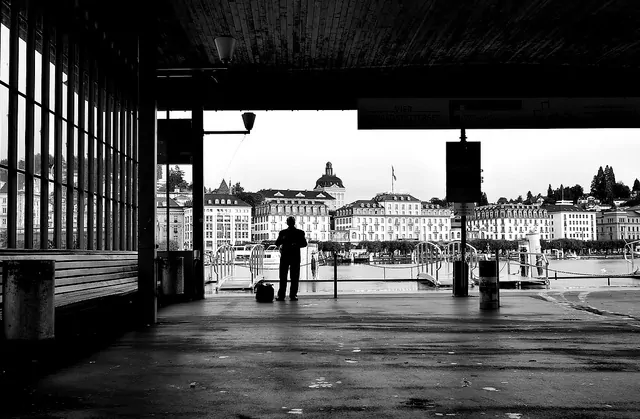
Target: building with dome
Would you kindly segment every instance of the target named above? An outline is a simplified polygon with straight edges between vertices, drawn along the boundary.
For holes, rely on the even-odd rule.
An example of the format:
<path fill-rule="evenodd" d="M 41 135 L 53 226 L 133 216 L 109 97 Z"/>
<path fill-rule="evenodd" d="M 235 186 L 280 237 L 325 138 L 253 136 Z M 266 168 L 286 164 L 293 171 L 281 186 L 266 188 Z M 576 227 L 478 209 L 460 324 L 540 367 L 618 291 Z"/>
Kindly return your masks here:
<path fill-rule="evenodd" d="M 329 206 L 329 211 L 335 211 L 345 205 L 346 188 L 345 188 L 341 179 L 334 174 L 331 162 L 327 162 L 324 175 L 317 179 L 314 189 L 316 191 L 321 191 L 326 192 L 336 199 L 326 204 Z"/>

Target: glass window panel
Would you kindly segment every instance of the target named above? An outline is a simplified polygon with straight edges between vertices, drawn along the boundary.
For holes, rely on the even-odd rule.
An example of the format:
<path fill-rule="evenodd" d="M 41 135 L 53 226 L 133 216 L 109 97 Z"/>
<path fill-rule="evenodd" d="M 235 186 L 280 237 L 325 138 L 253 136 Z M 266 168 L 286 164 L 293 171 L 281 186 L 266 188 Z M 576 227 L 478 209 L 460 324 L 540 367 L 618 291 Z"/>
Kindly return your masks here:
<path fill-rule="evenodd" d="M 88 191 L 89 187 L 89 175 L 88 171 L 89 163 L 89 159 L 92 157 L 88 155 L 89 147 L 89 140 L 86 135 L 83 135 L 84 139 L 84 163 L 82 168 L 84 176 L 84 181 L 82 187 L 84 190 Z"/>
<path fill-rule="evenodd" d="M 79 161 L 78 148 L 78 129 L 73 127 L 73 158 L 74 156 L 73 163 L 73 171 L 74 175 L 73 182 L 73 186 L 77 188 L 78 186 Z"/>
<path fill-rule="evenodd" d="M 64 121 L 62 121 L 62 143 L 61 150 L 56 150 L 56 153 L 60 153 L 62 157 L 62 177 L 61 181 L 63 184 L 67 182 L 67 142 L 67 123 Z"/>
<path fill-rule="evenodd" d="M 16 241 L 16 248 L 24 249 L 25 231 L 25 175 L 21 173 L 18 173 L 18 189 L 17 210 Z"/>
<path fill-rule="evenodd" d="M 105 176 L 104 181 L 105 187 L 104 191 L 107 198 L 112 198 L 113 190 L 111 186 L 113 184 L 112 167 L 112 159 L 110 158 L 107 159 L 108 156 L 107 153 L 112 153 L 112 149 L 105 145 L 105 158 L 104 156 L 105 161 L 104 165 L 105 169 Z M 107 194 L 107 173 L 111 175 L 109 185 L 109 190 Z"/>
<path fill-rule="evenodd" d="M 91 133 L 92 131 L 89 126 L 89 115 L 92 111 L 90 107 L 89 109 L 89 104 L 88 100 L 85 100 L 84 105 L 85 112 L 84 113 L 84 128 L 85 132 Z M 86 87 L 89 84 L 85 84 Z"/>
<path fill-rule="evenodd" d="M 62 210 L 60 215 L 61 221 L 62 238 L 61 240 L 62 244 L 61 248 L 67 248 L 66 243 L 67 222 L 66 212 L 67 206 L 67 188 L 64 184 L 61 189 L 62 197 Z"/>
<path fill-rule="evenodd" d="M 55 117 L 53 113 L 49 112 L 48 117 L 49 115 L 49 167 L 48 169 L 49 173 L 48 178 L 53 181 L 54 178 L 54 166 L 55 161 L 54 157 L 55 149 Z"/>
<path fill-rule="evenodd" d="M 0 248 L 7 248 L 7 232 L 8 220 L 7 216 L 8 212 L 8 198 L 6 193 L 2 193 L 0 196 Z M 0 181 L 4 184 L 7 180 L 8 174 L 6 169 L 0 167 Z M 4 37 L 4 32 L 2 32 L 2 33 Z"/>
<path fill-rule="evenodd" d="M 119 153 L 114 152 L 113 157 L 113 168 L 114 168 L 112 180 L 113 199 L 117 201 L 120 200 L 120 181 L 119 183 L 120 175 L 120 157 Z"/>
<path fill-rule="evenodd" d="M 1 29 L 0 30 L 0 80 L 6 83 L 9 83 L 9 51 L 10 47 L 9 38 L 10 32 L 9 28 L 3 25 L 0 25 Z"/>
<path fill-rule="evenodd" d="M 63 72 L 62 79 L 62 116 L 63 118 L 67 118 L 67 98 L 68 80 L 68 76 L 67 74 Z M 66 63 L 67 59 L 65 57 L 64 62 Z M 63 68 L 65 67 L 63 64 Z"/>
<path fill-rule="evenodd" d="M 94 196 L 93 203 L 93 215 L 94 213 L 93 222 L 93 249 L 97 249 L 97 200 L 97 196 Z"/>
<path fill-rule="evenodd" d="M 9 91 L 4 85 L 0 85 L 0 164 L 7 165 L 8 161 L 8 113 Z"/>
<path fill-rule="evenodd" d="M 103 203 L 102 208 L 101 215 L 103 222 L 100 228 L 102 231 L 102 237 L 100 245 L 104 249 L 106 245 L 105 236 L 105 231 L 104 224 L 105 226 L 105 221 L 106 205 L 107 201 L 103 199 Z"/>
<path fill-rule="evenodd" d="M 88 230 L 87 216 L 88 218 L 87 210 L 88 212 L 87 198 L 85 194 L 85 199 L 83 205 L 84 209 L 83 218 L 83 230 L 82 234 L 84 234 L 84 243 L 82 247 L 81 245 L 81 249 L 87 250 Z"/>
<path fill-rule="evenodd" d="M 92 131 L 91 131 L 96 138 L 98 134 L 97 128 L 98 126 L 98 111 L 97 107 L 93 106 L 92 111 L 94 115 L 94 126 L 92 127 Z"/>
<path fill-rule="evenodd" d="M 169 114 L 170 119 L 191 119 L 191 112 L 190 110 L 188 111 L 170 111 Z M 166 112 L 162 112 L 165 113 L 166 115 Z"/>
<path fill-rule="evenodd" d="M 54 218 L 54 183 L 51 181 L 49 181 L 48 188 L 48 224 L 47 224 L 49 243 L 48 248 L 53 248 Z"/>
<path fill-rule="evenodd" d="M 41 180 L 38 176 L 33 179 L 33 188 L 34 192 L 33 207 L 33 211 L 32 215 L 33 219 L 33 249 L 40 249 L 40 209 L 41 201 L 40 203 L 41 189 Z"/>
<path fill-rule="evenodd" d="M 35 93 L 34 98 L 37 103 L 41 105 L 42 95 L 42 57 L 41 53 L 36 50 L 32 52 L 34 54 L 35 70 Z M 42 37 L 38 31 L 36 37 L 36 44 L 41 45 L 42 41 Z"/>
<path fill-rule="evenodd" d="M 74 123 L 77 125 L 79 125 L 79 97 L 77 92 L 74 92 Z"/>
<path fill-rule="evenodd" d="M 34 108 L 34 173 L 39 176 L 42 172 L 41 147 L 41 109 L 39 105 L 35 105 Z"/>
<path fill-rule="evenodd" d="M 26 99 L 20 95 L 18 98 L 18 168 L 24 170 L 25 168 L 25 144 L 26 134 L 25 130 L 26 120 Z"/>
<path fill-rule="evenodd" d="M 74 250 L 79 248 L 79 234 L 80 234 L 78 222 L 79 209 L 78 202 L 78 191 L 73 189 L 73 219 L 71 228 L 73 228 L 74 245 L 73 246 Z"/>
<path fill-rule="evenodd" d="M 49 109 L 54 110 L 55 108 L 55 66 L 51 61 L 50 66 L 49 87 Z"/>
<path fill-rule="evenodd" d="M 18 49 L 19 49 L 18 54 L 18 67 L 19 65 L 18 74 L 18 88 L 21 93 L 26 93 L 26 63 L 27 59 L 26 48 L 26 42 L 19 38 Z"/>

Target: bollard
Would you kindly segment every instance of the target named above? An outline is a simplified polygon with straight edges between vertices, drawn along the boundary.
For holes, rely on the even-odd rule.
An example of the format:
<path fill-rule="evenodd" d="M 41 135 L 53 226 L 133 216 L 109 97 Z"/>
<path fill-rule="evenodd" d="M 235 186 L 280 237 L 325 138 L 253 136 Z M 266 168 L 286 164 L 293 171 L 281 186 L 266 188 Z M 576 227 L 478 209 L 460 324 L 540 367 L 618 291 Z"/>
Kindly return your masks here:
<path fill-rule="evenodd" d="M 498 271 L 497 263 L 494 261 L 479 261 L 479 281 L 480 309 L 487 310 L 493 310 L 498 309 L 500 305 L 499 300 Z"/>
<path fill-rule="evenodd" d="M 454 261 L 453 270 L 453 296 L 460 297 L 468 297 L 468 263 L 461 261 Z"/>
<path fill-rule="evenodd" d="M 26 342 L 43 341 L 55 338 L 54 327 L 55 306 L 54 302 L 55 280 L 55 260 L 25 260 L 23 261 L 3 261 L 3 305 L 4 335 L 7 340 Z"/>

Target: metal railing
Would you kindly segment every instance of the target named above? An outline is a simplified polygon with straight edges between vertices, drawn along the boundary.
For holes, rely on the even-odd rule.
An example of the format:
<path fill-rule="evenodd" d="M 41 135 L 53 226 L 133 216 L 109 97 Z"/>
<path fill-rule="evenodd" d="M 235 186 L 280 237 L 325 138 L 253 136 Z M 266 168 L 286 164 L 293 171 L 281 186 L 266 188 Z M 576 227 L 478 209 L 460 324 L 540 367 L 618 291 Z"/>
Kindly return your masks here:
<path fill-rule="evenodd" d="M 623 252 L 624 258 L 630 265 L 630 273 L 638 273 L 635 264 L 636 259 L 640 259 L 640 240 L 630 242 L 626 243 Z"/>
<path fill-rule="evenodd" d="M 211 266 L 216 276 L 216 281 L 218 288 L 227 280 L 234 277 L 235 271 L 235 266 L 234 262 L 235 258 L 233 246 L 229 245 L 222 245 L 210 256 L 211 262 Z M 211 278 L 213 281 L 213 274 Z"/>

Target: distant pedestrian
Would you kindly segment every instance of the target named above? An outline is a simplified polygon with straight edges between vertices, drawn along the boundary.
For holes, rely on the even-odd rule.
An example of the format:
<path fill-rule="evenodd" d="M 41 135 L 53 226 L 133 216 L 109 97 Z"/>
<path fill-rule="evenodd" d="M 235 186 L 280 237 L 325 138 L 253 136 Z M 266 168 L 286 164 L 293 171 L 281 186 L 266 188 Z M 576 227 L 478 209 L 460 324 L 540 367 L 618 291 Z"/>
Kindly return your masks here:
<path fill-rule="evenodd" d="M 298 301 L 297 295 L 299 283 L 301 257 L 300 256 L 300 249 L 306 247 L 307 243 L 304 231 L 300 230 L 295 227 L 295 217 L 289 216 L 286 221 L 288 228 L 280 231 L 277 239 L 274 245 L 279 246 L 281 255 L 280 259 L 279 272 L 280 285 L 279 286 L 277 301 L 284 301 L 285 299 L 287 284 L 287 275 L 289 274 L 291 281 L 291 286 L 289 294 L 291 301 Z"/>
<path fill-rule="evenodd" d="M 536 258 L 536 263 L 538 275 L 541 276 L 544 274 L 542 256 L 538 255 Z"/>
<path fill-rule="evenodd" d="M 311 266 L 312 278 L 315 279 L 316 277 L 316 271 L 317 267 L 316 260 L 314 255 L 312 255 L 311 262 Z"/>

